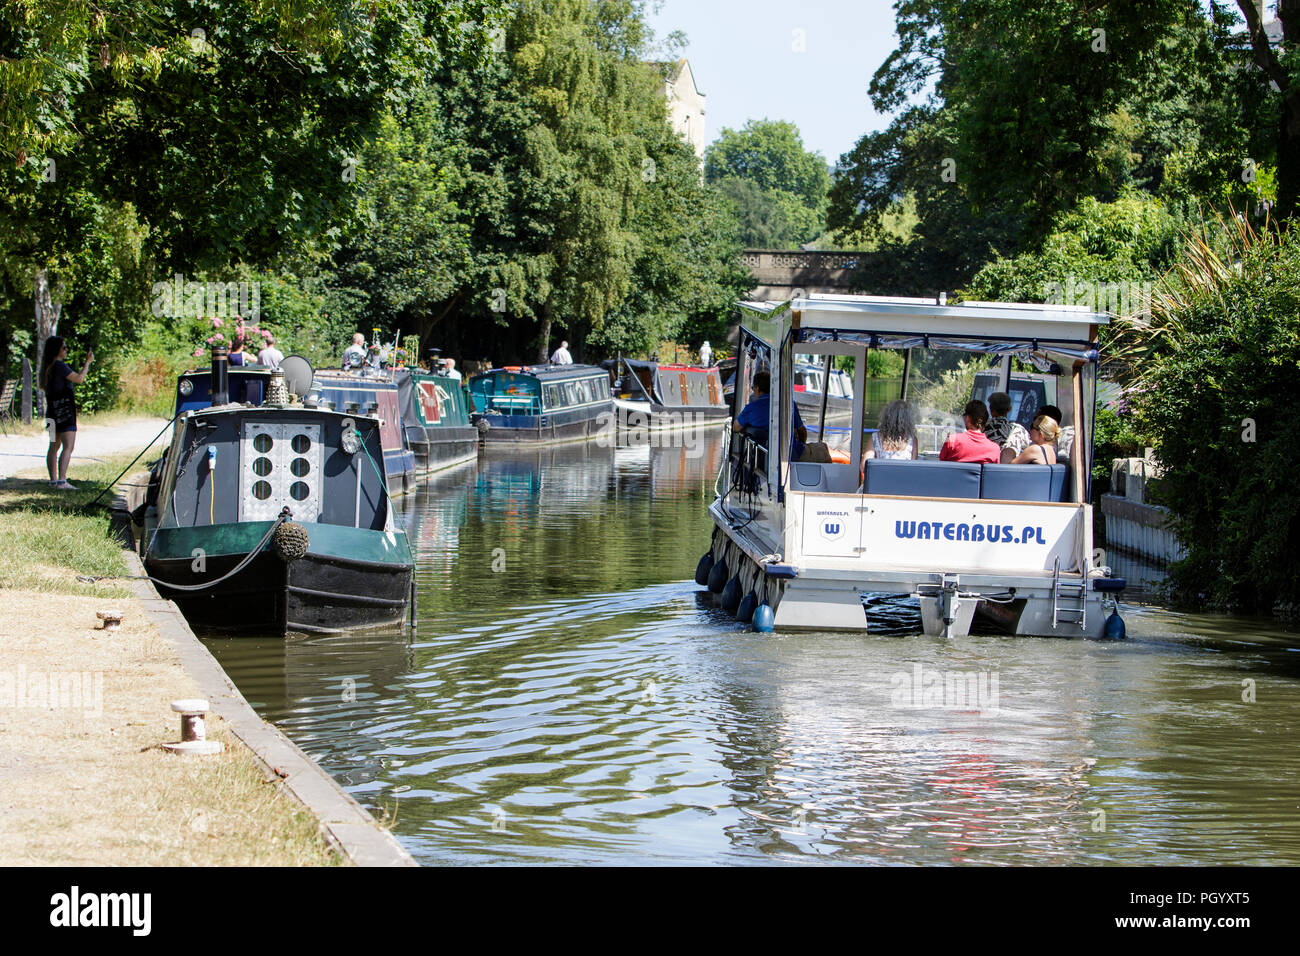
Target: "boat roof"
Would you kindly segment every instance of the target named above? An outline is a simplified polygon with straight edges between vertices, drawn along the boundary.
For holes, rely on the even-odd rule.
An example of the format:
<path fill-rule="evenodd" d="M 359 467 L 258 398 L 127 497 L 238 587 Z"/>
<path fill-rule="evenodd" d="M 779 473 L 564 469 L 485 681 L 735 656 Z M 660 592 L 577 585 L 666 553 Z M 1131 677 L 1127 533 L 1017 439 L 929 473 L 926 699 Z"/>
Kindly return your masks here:
<path fill-rule="evenodd" d="M 596 375 L 607 376 L 607 371 L 598 366 L 575 364 L 556 365 L 548 364 L 497 367 L 474 375 L 472 379 L 504 372 L 550 380 L 592 376 Z"/>
<path fill-rule="evenodd" d="M 308 415 L 316 415 L 325 418 L 345 418 L 378 421 L 380 416 L 307 406 L 299 403 L 280 405 L 253 405 L 245 403 L 229 403 L 221 406 L 210 406 L 182 411 L 178 417 L 178 422 L 190 419 L 229 415 L 243 415 L 253 417 L 267 417 L 279 414 Z"/>
<path fill-rule="evenodd" d="M 746 314 L 742 321 L 748 332 L 776 347 L 789 329 L 797 332 L 797 341 L 857 341 L 876 347 L 949 347 L 988 352 L 1048 351 L 1072 357 L 1095 359 L 1097 328 L 1110 322 L 1109 316 L 1080 306 L 1057 304 L 1010 303 L 973 301 L 950 304 L 931 298 L 904 298 L 849 295 L 814 294 L 780 302 L 742 302 L 738 305 Z"/>
<path fill-rule="evenodd" d="M 697 372 L 707 373 L 708 369 L 699 366 L 683 365 L 647 360 L 625 358 L 621 361 L 631 368 L 640 369 Z"/>

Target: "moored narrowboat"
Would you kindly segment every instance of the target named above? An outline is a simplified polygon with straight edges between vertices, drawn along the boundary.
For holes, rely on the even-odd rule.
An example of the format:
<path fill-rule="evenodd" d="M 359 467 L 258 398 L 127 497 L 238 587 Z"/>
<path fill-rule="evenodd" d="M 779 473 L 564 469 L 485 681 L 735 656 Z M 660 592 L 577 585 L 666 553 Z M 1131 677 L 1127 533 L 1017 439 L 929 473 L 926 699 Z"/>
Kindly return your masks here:
<path fill-rule="evenodd" d="M 227 403 L 225 370 L 214 368 L 210 380 L 218 385 L 214 404 L 180 413 L 168 452 L 155 473 L 142 511 L 144 564 L 162 596 L 174 600 L 194 627 L 204 630 L 264 634 L 336 632 L 401 623 L 409 608 L 414 562 L 407 537 L 392 514 L 378 418 L 308 406 L 287 391 L 279 374 L 270 372 L 265 399 L 259 405 Z"/>
<path fill-rule="evenodd" d="M 399 371 L 395 377 L 406 440 L 415 457 L 416 472 L 421 475 L 428 475 L 477 458 L 479 434 L 471 421 L 468 394 L 460 379 L 441 374 L 412 370 L 408 373 Z"/>
<path fill-rule="evenodd" d="M 300 390 L 320 407 L 378 419 L 386 477 L 392 494 L 401 495 L 427 474 L 472 460 L 476 457 L 478 433 L 471 424 L 463 391 L 456 379 L 414 370 L 365 367 L 347 370 L 314 370 L 299 356 L 288 356 L 282 364 L 292 378 L 295 370 L 309 384 Z M 271 370 L 261 366 L 233 366 L 228 369 L 227 394 L 231 403 L 262 404 Z M 203 369 L 189 371 L 177 379 L 176 414 L 211 407 L 211 371 Z"/>
<path fill-rule="evenodd" d="M 620 359 L 613 400 L 620 429 L 656 431 L 721 425 L 726 423 L 728 411 L 723 395 L 721 379 L 717 369 L 626 359 Z"/>
<path fill-rule="evenodd" d="M 609 378 L 605 370 L 593 365 L 562 365 L 512 366 L 490 370 L 471 377 L 468 384 L 474 407 L 473 417 L 485 444 L 540 443 L 584 441 L 605 437 L 613 443 L 614 417 Z"/>

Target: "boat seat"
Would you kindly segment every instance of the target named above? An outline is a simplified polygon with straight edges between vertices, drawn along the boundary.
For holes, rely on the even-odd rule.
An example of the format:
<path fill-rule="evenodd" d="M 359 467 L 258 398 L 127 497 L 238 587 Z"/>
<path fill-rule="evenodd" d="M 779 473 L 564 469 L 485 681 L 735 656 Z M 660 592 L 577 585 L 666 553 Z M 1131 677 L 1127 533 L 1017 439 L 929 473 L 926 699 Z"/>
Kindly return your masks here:
<path fill-rule="evenodd" d="M 1045 502 L 1057 502 L 1065 500 L 1068 469 L 1060 463 L 1049 466 L 1028 464 L 1016 465 L 1011 464 L 983 465 L 980 497 L 986 499 Z"/>
<path fill-rule="evenodd" d="M 887 459 L 867 458 L 863 490 L 865 494 L 976 499 L 980 497 L 981 465 L 977 463 Z"/>
<path fill-rule="evenodd" d="M 855 493 L 859 485 L 859 476 L 850 464 L 796 462 L 791 464 L 790 487 L 792 491 L 842 493 Z"/>

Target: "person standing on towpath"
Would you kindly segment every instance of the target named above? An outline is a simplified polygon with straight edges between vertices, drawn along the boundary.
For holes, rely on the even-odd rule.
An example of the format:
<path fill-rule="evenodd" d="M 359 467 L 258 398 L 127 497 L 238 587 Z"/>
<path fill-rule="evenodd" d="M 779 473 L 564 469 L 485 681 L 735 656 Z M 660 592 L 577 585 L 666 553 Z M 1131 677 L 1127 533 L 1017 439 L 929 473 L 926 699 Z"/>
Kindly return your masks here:
<path fill-rule="evenodd" d="M 45 342 L 39 378 L 40 385 L 47 397 L 47 424 L 50 440 L 46 461 L 51 486 L 61 490 L 76 490 L 67 480 L 67 472 L 76 439 L 77 427 L 75 386 L 84 382 L 94 357 L 92 351 L 88 353 L 80 373 L 75 372 L 65 362 L 68 352 L 65 340 L 58 336 L 51 336 Z"/>

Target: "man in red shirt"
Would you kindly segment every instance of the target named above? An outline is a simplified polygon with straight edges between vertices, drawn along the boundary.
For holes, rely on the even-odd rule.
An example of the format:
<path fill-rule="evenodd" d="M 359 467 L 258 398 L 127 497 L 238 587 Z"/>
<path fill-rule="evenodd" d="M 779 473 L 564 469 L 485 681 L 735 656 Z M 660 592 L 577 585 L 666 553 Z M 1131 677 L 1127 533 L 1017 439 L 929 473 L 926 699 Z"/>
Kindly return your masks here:
<path fill-rule="evenodd" d="M 978 463 L 997 464 L 1000 459 L 1000 447 L 982 432 L 989 419 L 988 407 L 982 401 L 973 400 L 965 406 L 964 413 L 966 432 L 950 434 L 940 449 L 939 460 Z"/>

